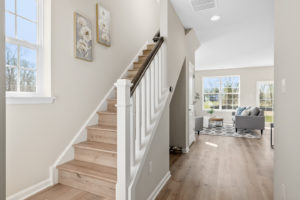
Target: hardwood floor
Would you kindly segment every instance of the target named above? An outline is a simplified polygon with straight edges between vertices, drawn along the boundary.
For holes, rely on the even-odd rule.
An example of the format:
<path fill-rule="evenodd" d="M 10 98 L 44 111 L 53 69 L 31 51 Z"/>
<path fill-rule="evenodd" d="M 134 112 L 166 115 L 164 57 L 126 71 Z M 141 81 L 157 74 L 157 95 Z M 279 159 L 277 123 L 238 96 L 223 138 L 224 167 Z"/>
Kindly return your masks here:
<path fill-rule="evenodd" d="M 44 190 L 37 194 L 25 200 L 104 200 L 105 198 L 99 196 L 83 191 L 64 185 L 60 184 L 58 184 L 54 186 Z"/>
<path fill-rule="evenodd" d="M 196 142 L 193 144 L 189 153 L 180 155 L 170 155 L 171 172 L 172 176 L 166 185 L 155 200 L 273 200 L 273 151 L 270 147 L 270 136 L 268 130 L 261 139 L 251 139 L 216 136 L 209 136 L 205 135 L 197 136 Z"/>

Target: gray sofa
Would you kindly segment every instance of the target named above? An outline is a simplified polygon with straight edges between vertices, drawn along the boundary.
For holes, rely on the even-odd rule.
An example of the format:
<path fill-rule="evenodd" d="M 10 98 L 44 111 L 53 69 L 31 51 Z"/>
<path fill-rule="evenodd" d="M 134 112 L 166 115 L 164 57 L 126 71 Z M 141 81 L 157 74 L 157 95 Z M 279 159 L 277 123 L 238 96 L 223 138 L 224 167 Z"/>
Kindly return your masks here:
<path fill-rule="evenodd" d="M 261 109 L 259 109 L 259 113 L 257 115 L 253 116 L 252 115 L 246 116 L 240 116 L 242 115 L 236 116 L 234 111 L 233 116 L 235 117 L 233 118 L 235 127 L 237 133 L 238 129 L 252 129 L 261 130 L 261 133 L 262 135 L 265 128 L 265 120 L 264 111 Z"/>

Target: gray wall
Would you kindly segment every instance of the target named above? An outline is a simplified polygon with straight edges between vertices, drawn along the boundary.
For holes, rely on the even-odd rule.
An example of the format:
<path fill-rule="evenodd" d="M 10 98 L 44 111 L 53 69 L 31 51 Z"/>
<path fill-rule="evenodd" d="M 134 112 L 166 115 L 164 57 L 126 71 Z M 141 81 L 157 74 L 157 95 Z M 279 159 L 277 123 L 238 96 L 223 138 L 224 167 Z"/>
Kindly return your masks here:
<path fill-rule="evenodd" d="M 274 184 L 275 200 L 300 200 L 300 134 L 299 129 L 300 97 L 299 93 L 300 85 L 300 35 L 300 11 L 300 1 L 294 0 L 275 0 L 275 113 L 275 167 L 275 179 Z M 283 86 L 285 81 L 286 87 Z"/>
<path fill-rule="evenodd" d="M 198 100 L 196 104 L 196 114 L 204 116 L 207 115 L 207 111 L 202 111 L 202 81 L 203 77 L 210 76 L 240 75 L 240 106 L 257 106 L 257 81 L 274 81 L 274 67 L 250 67 L 248 68 L 223 69 L 215 70 L 196 71 L 195 87 L 195 91 L 199 93 L 201 97 L 200 101 Z M 232 123 L 232 112 L 224 111 L 220 112 L 216 112 L 215 115 L 219 116 L 224 118 L 225 122 Z"/>
<path fill-rule="evenodd" d="M 5 198 L 5 191 L 6 193 L 5 186 L 6 185 L 5 178 L 5 140 L 6 142 L 5 135 L 5 70 L 5 56 L 4 58 L 5 50 L 5 45 L 4 26 L 4 2 L 6 1 L 2 0 L 4 1 L 0 1 L 0 200 L 4 200 Z"/>
<path fill-rule="evenodd" d="M 173 97 L 170 104 L 170 146 L 177 146 L 181 147 L 186 148 L 187 140 L 187 117 L 186 113 L 188 108 L 187 105 L 187 97 L 188 93 L 187 86 L 187 71 L 186 62 L 184 62 L 177 83 L 176 87 L 174 91 Z"/>

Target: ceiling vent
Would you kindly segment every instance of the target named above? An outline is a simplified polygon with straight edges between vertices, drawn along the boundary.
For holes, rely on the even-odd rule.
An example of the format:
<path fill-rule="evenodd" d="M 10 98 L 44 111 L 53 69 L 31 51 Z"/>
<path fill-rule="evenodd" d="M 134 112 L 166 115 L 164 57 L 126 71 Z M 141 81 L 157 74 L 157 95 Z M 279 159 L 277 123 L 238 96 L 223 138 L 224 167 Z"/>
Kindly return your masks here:
<path fill-rule="evenodd" d="M 216 0 L 191 0 L 191 3 L 193 7 L 196 12 L 198 11 L 205 10 L 213 8 L 217 7 L 216 6 Z"/>

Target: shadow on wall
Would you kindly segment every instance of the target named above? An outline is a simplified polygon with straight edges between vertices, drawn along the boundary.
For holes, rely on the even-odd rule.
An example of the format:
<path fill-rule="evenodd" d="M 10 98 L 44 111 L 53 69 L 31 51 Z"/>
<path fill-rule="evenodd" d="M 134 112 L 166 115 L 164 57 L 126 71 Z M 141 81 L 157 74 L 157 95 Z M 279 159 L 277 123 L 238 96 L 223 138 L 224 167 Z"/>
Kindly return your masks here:
<path fill-rule="evenodd" d="M 184 60 L 178 80 L 174 92 L 173 97 L 170 104 L 170 146 L 176 146 L 180 147 L 184 149 L 188 146 L 186 146 L 187 143 L 186 138 L 187 130 L 186 132 L 187 126 L 187 108 L 188 110 L 187 103 L 187 91 L 189 90 L 185 89 L 188 87 L 187 82 L 187 73 L 186 60 Z"/>

